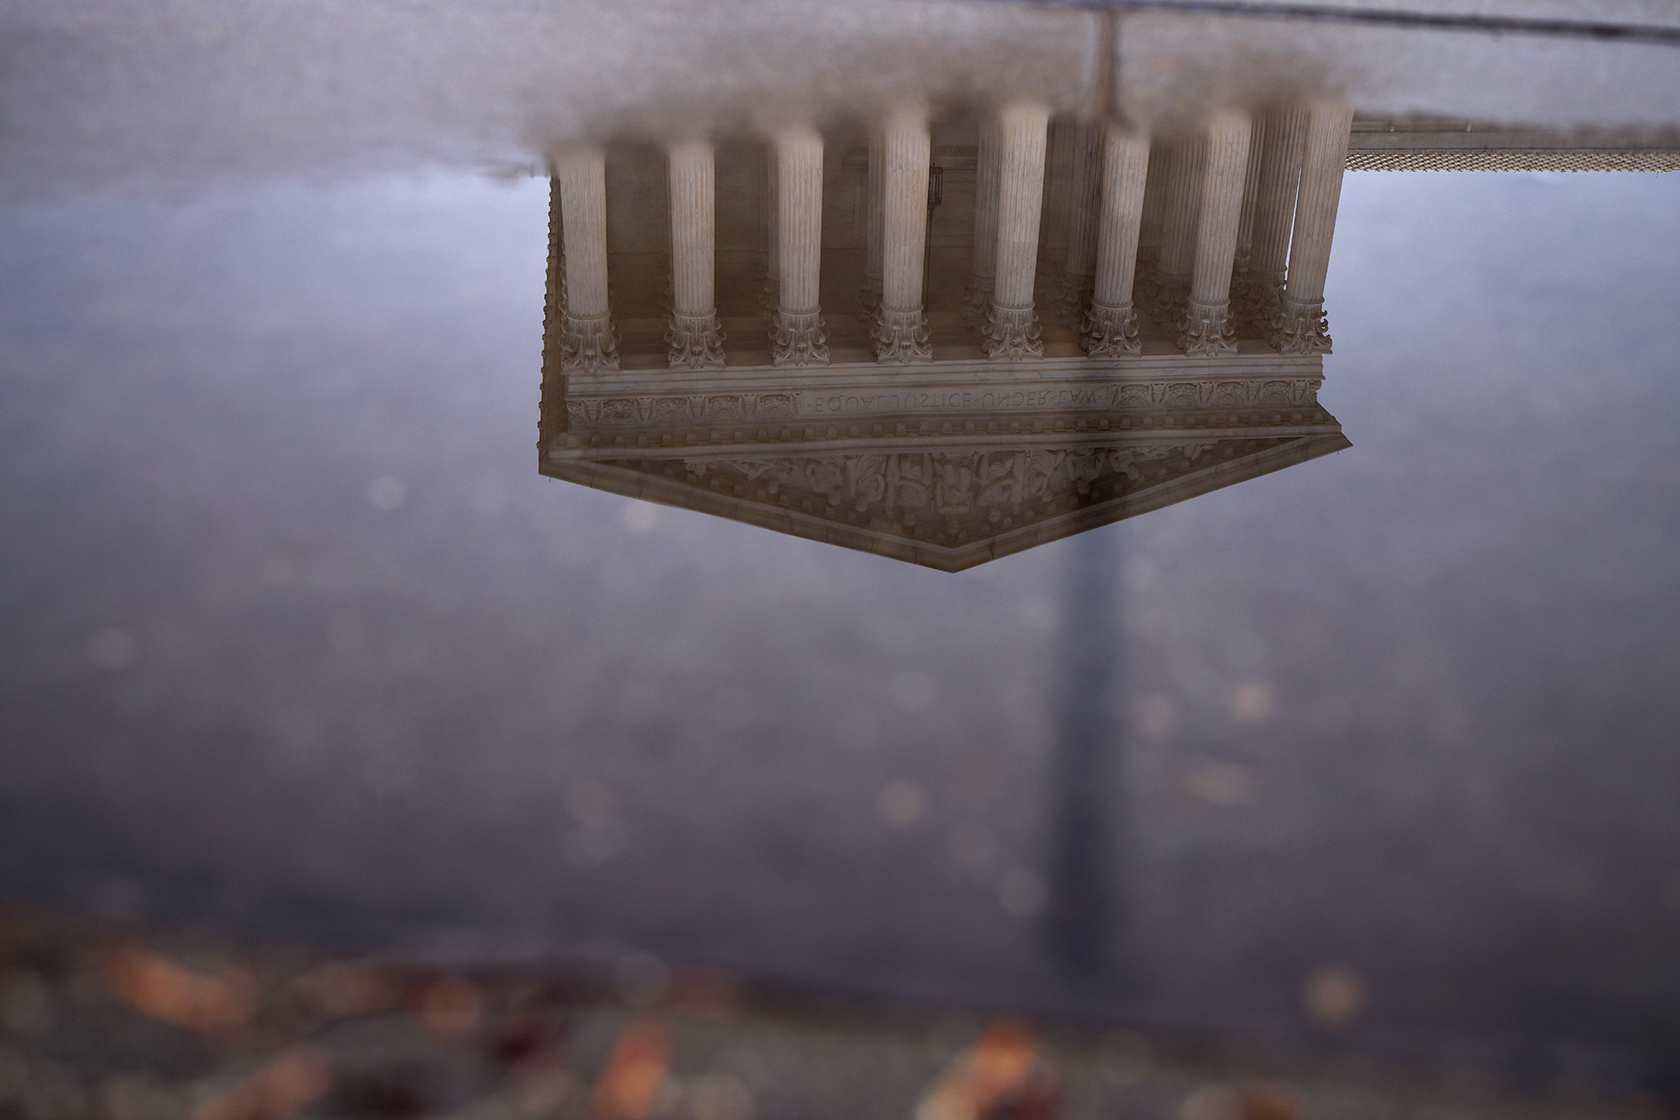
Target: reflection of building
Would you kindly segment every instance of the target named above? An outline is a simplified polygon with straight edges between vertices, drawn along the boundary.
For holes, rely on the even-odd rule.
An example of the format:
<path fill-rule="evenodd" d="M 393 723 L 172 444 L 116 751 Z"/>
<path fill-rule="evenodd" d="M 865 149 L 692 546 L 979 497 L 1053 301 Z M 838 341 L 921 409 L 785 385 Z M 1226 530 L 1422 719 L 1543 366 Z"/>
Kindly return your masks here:
<path fill-rule="evenodd" d="M 865 137 L 785 129 L 764 146 L 683 142 L 666 150 L 571 150 L 555 158 L 541 469 L 558 477 L 953 570 L 1173 502 L 1347 446 L 1338 425 L 1315 401 L 1329 340 L 1321 304 L 1351 119 L 1346 105 L 1325 100 L 1249 116 L 1216 113 L 1200 131 L 1158 143 L 1120 126 L 1058 118 L 1030 104 L 934 130 L 921 112 L 891 113 Z"/>
<path fill-rule="evenodd" d="M 1176 362 L 1155 360 L 1123 375 L 1082 376 L 1079 360 L 1047 362 L 1029 378 L 983 381 L 971 366 L 894 384 L 857 375 L 827 380 L 802 371 L 766 390 L 739 376 L 711 378 L 682 392 L 646 390 L 636 396 L 567 402 L 577 421 L 547 444 L 543 472 L 611 491 L 724 516 L 952 571 L 1166 505 L 1349 446 L 1338 424 L 1315 401 L 1317 358 L 1291 362 L 1255 355 L 1215 360 L 1188 374 Z"/>

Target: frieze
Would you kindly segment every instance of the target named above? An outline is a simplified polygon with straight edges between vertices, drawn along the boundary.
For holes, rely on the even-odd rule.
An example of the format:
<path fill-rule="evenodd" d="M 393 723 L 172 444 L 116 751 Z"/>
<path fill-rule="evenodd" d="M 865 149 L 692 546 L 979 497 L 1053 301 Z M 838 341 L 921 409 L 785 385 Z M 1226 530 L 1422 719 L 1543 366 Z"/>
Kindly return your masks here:
<path fill-rule="evenodd" d="M 568 412 L 574 426 L 616 427 L 724 423 L 802 418 L 1007 410 L 1069 412 L 1235 409 L 1265 406 L 1296 407 L 1314 404 L 1321 381 L 1317 378 L 1301 377 L 1285 379 L 1217 379 L 1150 382 L 1114 382 L 1036 387 L 907 389 L 835 391 L 805 390 L 769 393 L 724 393 L 569 399 Z"/>
<path fill-rule="evenodd" d="M 653 399 L 653 421 L 660 423 L 682 423 L 693 419 L 694 399 L 685 397 L 662 397 Z"/>
<path fill-rule="evenodd" d="M 1223 381 L 1214 383 L 1211 404 L 1216 407 L 1242 407 L 1250 403 L 1250 386 L 1240 382 Z"/>
<path fill-rule="evenodd" d="M 701 395 L 617 397 L 605 398 L 573 397 L 567 401 L 568 416 L 574 426 L 625 427 L 639 425 L 671 425 L 766 420 L 784 420 L 797 415 L 797 402 L 792 392 L 754 394 L 732 393 Z"/>

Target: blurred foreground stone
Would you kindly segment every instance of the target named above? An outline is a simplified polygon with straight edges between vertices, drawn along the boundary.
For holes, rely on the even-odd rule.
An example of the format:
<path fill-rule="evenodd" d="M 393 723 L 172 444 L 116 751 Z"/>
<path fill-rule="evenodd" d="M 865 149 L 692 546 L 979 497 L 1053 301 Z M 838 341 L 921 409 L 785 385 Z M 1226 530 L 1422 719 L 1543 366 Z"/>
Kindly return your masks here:
<path fill-rule="evenodd" d="M 448 970 L 385 960 L 326 960 L 294 948 L 242 944 L 192 931 L 135 933 L 8 911 L 0 919 L 0 1118 L 36 1120 L 273 1120 L 308 1117 L 645 1120 L 750 1120 L 785 1117 L 899 1117 L 920 1120 L 1054 1120 L 1099 1116 L 1200 1120 L 1293 1120 L 1377 1117 L 1663 1117 L 1677 1115 L 1655 1100 L 1594 1098 L 1579 1087 L 1548 1085 L 1544 1091 L 1345 1061 L 1305 1063 L 1195 1040 L 937 1009 L 837 1001 L 821 994 L 749 989 L 716 972 L 672 970 L 643 959 L 616 969 L 493 967 Z"/>

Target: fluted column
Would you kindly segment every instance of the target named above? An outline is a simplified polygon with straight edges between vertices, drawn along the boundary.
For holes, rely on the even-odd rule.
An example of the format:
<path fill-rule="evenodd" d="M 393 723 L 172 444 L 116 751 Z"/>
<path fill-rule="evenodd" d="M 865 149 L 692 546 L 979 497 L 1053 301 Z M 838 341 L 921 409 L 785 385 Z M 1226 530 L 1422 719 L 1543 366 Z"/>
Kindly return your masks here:
<path fill-rule="evenodd" d="M 760 293 L 760 306 L 772 320 L 780 293 L 780 255 L 778 231 L 778 213 L 777 162 L 776 153 L 772 145 L 766 156 L 765 201 L 765 280 Z"/>
<path fill-rule="evenodd" d="M 1063 115 L 1047 122 L 1045 184 L 1041 197 L 1040 245 L 1046 249 L 1065 247 L 1067 208 L 1071 165 L 1076 139 L 1077 122 Z"/>
<path fill-rule="evenodd" d="M 1135 274 L 1136 282 L 1134 301 L 1141 306 L 1155 308 L 1159 294 L 1158 265 L 1164 216 L 1170 145 L 1158 140 L 1151 140 L 1139 235 L 1138 258 Z"/>
<path fill-rule="evenodd" d="M 930 337 L 922 304 L 924 258 L 927 237 L 929 172 L 931 163 L 931 143 L 925 115 L 912 111 L 899 111 L 888 118 L 882 131 L 884 220 L 882 229 L 883 297 L 874 332 L 876 360 L 887 363 L 931 361 Z"/>
<path fill-rule="evenodd" d="M 673 310 L 667 337 L 670 368 L 716 368 L 724 366 L 723 341 L 714 306 L 715 182 L 713 145 L 704 141 L 690 141 L 673 145 L 668 152 L 668 185 L 672 247 Z"/>
<path fill-rule="evenodd" d="M 618 369 L 616 340 L 609 308 L 606 232 L 606 200 L 603 153 L 597 149 L 573 149 L 556 158 L 555 174 L 560 190 L 566 301 L 561 331 L 561 368 L 568 370 Z"/>
<path fill-rule="evenodd" d="M 1249 121 L 1248 157 L 1243 187 L 1241 215 L 1239 221 L 1236 256 L 1233 271 L 1233 305 L 1237 302 L 1237 289 L 1239 282 L 1246 281 L 1252 245 L 1253 226 L 1263 145 L 1262 141 L 1263 127 L 1261 118 L 1251 117 Z"/>
<path fill-rule="evenodd" d="M 1041 105 L 1017 104 L 1002 110 L 999 120 L 1000 162 L 995 286 L 984 333 L 986 354 L 993 359 L 1023 359 L 1041 356 L 1043 351 L 1033 299 L 1043 187 L 1048 110 Z"/>
<path fill-rule="evenodd" d="M 1140 256 L 1158 257 L 1164 217 L 1170 146 L 1158 141 L 1153 141 L 1150 148 L 1149 171 L 1145 186 L 1143 213 L 1140 223 L 1140 237 L 1139 246 Z"/>
<path fill-rule="evenodd" d="M 1133 297 L 1133 283 L 1140 240 L 1149 157 L 1149 141 L 1142 134 L 1111 125 L 1103 131 L 1098 235 L 1092 303 L 1084 319 L 1081 341 L 1086 353 L 1093 357 L 1115 357 L 1140 351 Z"/>
<path fill-rule="evenodd" d="M 1255 202 L 1250 255 L 1247 278 L 1239 287 L 1242 314 L 1265 324 L 1277 311 L 1281 296 L 1300 173 L 1300 165 L 1307 115 L 1305 108 L 1294 105 L 1270 110 L 1262 116 L 1259 140 L 1262 150 Z"/>
<path fill-rule="evenodd" d="M 1226 111 L 1215 116 L 1206 128 L 1206 152 L 1201 179 L 1201 201 L 1196 228 L 1195 251 L 1191 287 L 1185 312 L 1178 325 L 1179 343 L 1187 353 L 1209 355 L 1236 351 L 1235 334 L 1229 315 L 1230 286 L 1239 229 L 1251 126 L 1246 115 Z"/>
<path fill-rule="evenodd" d="M 1036 288 L 1038 305 L 1047 308 L 1062 303 L 1067 297 L 1065 265 L 1069 235 L 1073 168 L 1080 127 L 1076 119 L 1065 116 L 1051 116 L 1047 126 L 1045 182 L 1041 194 L 1041 217 L 1039 227 L 1039 256 Z"/>
<path fill-rule="evenodd" d="M 972 275 L 963 308 L 965 319 L 975 322 L 984 316 L 988 308 L 995 280 L 995 267 L 997 243 L 997 213 L 999 162 L 998 123 L 989 113 L 980 123 L 976 170 L 975 217 Z"/>
<path fill-rule="evenodd" d="M 798 366 L 827 363 L 828 357 L 825 333 L 819 307 L 823 149 L 822 138 L 809 126 L 785 129 L 774 137 L 776 225 L 779 292 L 771 337 L 773 362 L 778 366 Z"/>
<path fill-rule="evenodd" d="M 1201 204 L 1202 174 L 1206 160 L 1207 137 L 1200 134 L 1173 142 L 1168 151 L 1167 173 L 1163 185 L 1163 207 L 1162 228 L 1153 299 L 1157 313 L 1169 321 L 1175 321 L 1181 312 L 1190 282 L 1194 262 L 1197 222 Z"/>
<path fill-rule="evenodd" d="M 1332 346 L 1322 305 L 1332 239 L 1351 128 L 1352 110 L 1345 102 L 1326 99 L 1313 102 L 1309 107 L 1301 167 L 1300 182 L 1284 292 L 1280 309 L 1271 322 L 1273 342 L 1283 354 L 1328 353 Z"/>
<path fill-rule="evenodd" d="M 883 290 L 883 248 L 885 191 L 884 160 L 884 134 L 879 126 L 870 128 L 866 177 L 866 250 L 864 283 L 860 298 L 865 321 L 872 326 L 881 305 Z"/>
<path fill-rule="evenodd" d="M 1070 170 L 1067 229 L 1066 280 L 1067 288 L 1066 309 L 1075 325 L 1080 322 L 1093 290 L 1099 222 L 1100 193 L 1103 170 L 1104 127 L 1096 123 L 1080 122 L 1076 127 Z"/>

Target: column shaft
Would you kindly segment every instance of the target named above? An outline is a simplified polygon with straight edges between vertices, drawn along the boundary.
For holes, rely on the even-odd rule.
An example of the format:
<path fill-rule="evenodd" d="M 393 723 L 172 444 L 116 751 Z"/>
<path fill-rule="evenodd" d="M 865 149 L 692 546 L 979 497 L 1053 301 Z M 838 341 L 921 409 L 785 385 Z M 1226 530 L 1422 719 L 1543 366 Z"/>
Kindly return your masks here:
<path fill-rule="evenodd" d="M 1065 246 L 1071 166 L 1076 137 L 1077 122 L 1062 116 L 1048 122 L 1046 142 L 1046 174 L 1041 199 L 1040 243 L 1047 249 Z"/>
<path fill-rule="evenodd" d="M 1309 107 L 1285 289 L 1279 318 L 1274 322 L 1274 341 L 1284 353 L 1328 353 L 1331 343 L 1322 309 L 1324 290 L 1352 120 L 1351 106 L 1343 102 L 1327 99 L 1313 102 Z"/>
<path fill-rule="evenodd" d="M 1140 253 L 1158 256 L 1164 217 L 1170 146 L 1160 142 L 1152 142 L 1150 147 L 1149 170 L 1145 186 L 1142 218 L 1140 222 Z"/>
<path fill-rule="evenodd" d="M 674 368 L 714 368 L 723 366 L 722 339 L 714 307 L 715 190 L 714 150 L 709 142 L 691 141 L 673 145 L 668 154 L 668 185 L 672 247 L 673 316 L 667 334 L 669 365 Z"/>
<path fill-rule="evenodd" d="M 984 334 L 987 356 L 1002 359 L 1019 359 L 1043 355 L 1033 300 L 1043 188 L 1048 110 L 1041 105 L 1015 104 L 1002 111 L 999 120 L 1000 163 L 995 287 Z"/>
<path fill-rule="evenodd" d="M 777 156 L 773 144 L 766 153 L 765 200 L 765 282 L 760 295 L 760 305 L 772 318 L 779 299 L 780 287 L 780 253 L 778 231 L 778 219 Z"/>
<path fill-rule="evenodd" d="M 1201 178 L 1201 202 L 1197 223 L 1192 281 L 1186 311 L 1179 324 L 1180 343 L 1189 354 L 1212 354 L 1235 351 L 1234 330 L 1229 321 L 1230 286 L 1239 230 L 1250 137 L 1250 120 L 1242 114 L 1227 112 L 1216 115 L 1206 127 L 1207 151 Z"/>
<path fill-rule="evenodd" d="M 1144 135 L 1111 125 L 1104 129 L 1102 143 L 1099 218 L 1094 284 L 1091 306 L 1083 323 L 1082 345 L 1092 357 L 1113 357 L 1140 351 L 1133 298 L 1133 287 L 1144 206 L 1149 162 L 1149 143 Z"/>
<path fill-rule="evenodd" d="M 603 153 L 596 149 L 572 150 L 555 159 L 555 174 L 560 190 L 566 301 L 566 309 L 561 335 L 561 366 L 568 370 L 617 369 L 618 357 L 609 307 L 606 232 L 606 203 Z"/>
<path fill-rule="evenodd" d="M 1068 310 L 1076 323 L 1080 321 L 1093 288 L 1100 213 L 1100 196 L 1103 173 L 1104 129 L 1101 124 L 1081 122 L 1076 127 L 1071 163 L 1068 208 L 1066 270 L 1068 290 Z"/>
<path fill-rule="evenodd" d="M 776 365 L 826 364 L 828 355 L 819 305 L 821 242 L 823 143 L 820 135 L 810 127 L 784 129 L 774 140 L 779 295 L 772 336 L 773 360 Z"/>
<path fill-rule="evenodd" d="M 1249 125 L 1248 158 L 1243 187 L 1242 206 L 1238 230 L 1236 262 L 1234 276 L 1246 276 L 1248 261 L 1251 252 L 1254 217 L 1263 145 L 1261 141 L 1263 128 L 1260 118 L 1251 118 Z"/>
<path fill-rule="evenodd" d="M 884 219 L 882 228 L 883 298 L 875 333 L 877 360 L 885 362 L 931 361 L 930 339 L 922 306 L 924 259 L 927 236 L 929 175 L 931 162 L 931 142 L 924 115 L 914 112 L 897 112 L 889 118 L 882 131 Z"/>
<path fill-rule="evenodd" d="M 1264 321 L 1274 314 L 1281 294 L 1297 192 L 1303 141 L 1307 116 L 1303 107 L 1291 106 L 1269 110 L 1261 119 L 1260 135 L 1261 159 L 1255 201 L 1248 274 L 1243 293 L 1243 314 Z"/>
<path fill-rule="evenodd" d="M 1180 139 L 1169 148 L 1166 180 L 1163 185 L 1163 218 L 1158 268 L 1159 278 L 1169 300 L 1181 298 L 1188 285 L 1193 267 L 1197 221 L 1201 203 L 1202 173 L 1206 161 L 1207 139 L 1204 134 Z"/>
<path fill-rule="evenodd" d="M 883 291 L 883 273 L 884 195 L 885 186 L 884 165 L 885 157 L 883 133 L 879 127 L 872 127 L 869 134 L 866 180 L 866 249 L 864 286 L 861 299 L 866 318 L 872 320 L 880 307 Z"/>
<path fill-rule="evenodd" d="M 976 171 L 973 273 L 964 302 L 964 315 L 970 319 L 977 319 L 985 313 L 994 284 L 997 241 L 997 213 L 999 162 L 998 123 L 989 113 L 980 123 Z"/>

